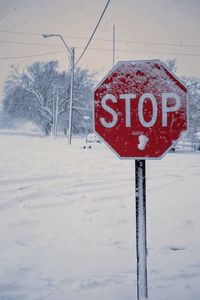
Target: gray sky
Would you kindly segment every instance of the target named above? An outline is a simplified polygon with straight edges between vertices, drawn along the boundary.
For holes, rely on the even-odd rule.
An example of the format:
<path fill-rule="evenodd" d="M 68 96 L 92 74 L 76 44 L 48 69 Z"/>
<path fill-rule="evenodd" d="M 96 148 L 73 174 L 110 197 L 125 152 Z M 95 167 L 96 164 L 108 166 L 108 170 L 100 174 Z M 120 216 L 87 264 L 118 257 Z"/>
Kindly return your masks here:
<path fill-rule="evenodd" d="M 114 23 L 116 32 L 116 61 L 121 60 L 153 59 L 158 58 L 162 60 L 176 58 L 178 68 L 177 75 L 196 76 L 200 78 L 200 0 L 112 0 L 89 48 L 79 63 L 80 67 L 99 72 L 97 78 L 101 79 L 112 66 L 112 29 Z M 13 64 L 22 68 L 36 61 L 58 60 L 62 69 L 69 67 L 68 55 L 64 52 L 40 56 L 34 56 L 53 52 L 65 50 L 64 45 L 57 37 L 45 39 L 41 37 L 41 33 L 59 33 L 63 35 L 67 45 L 76 47 L 76 59 L 80 56 L 98 20 L 107 0 L 8 0 L 0 0 L 0 96 L 3 97 L 3 85 L 9 73 L 9 66 Z M 33 56 L 28 58 L 15 58 L 24 56 Z"/>

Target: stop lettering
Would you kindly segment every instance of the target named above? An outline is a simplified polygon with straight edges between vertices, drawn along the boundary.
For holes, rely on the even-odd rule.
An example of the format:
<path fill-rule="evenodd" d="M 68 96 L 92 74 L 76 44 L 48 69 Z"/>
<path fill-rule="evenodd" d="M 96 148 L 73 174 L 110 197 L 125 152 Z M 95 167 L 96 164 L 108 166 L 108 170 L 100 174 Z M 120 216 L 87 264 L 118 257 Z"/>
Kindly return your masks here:
<path fill-rule="evenodd" d="M 138 115 L 140 123 L 145 127 L 152 127 L 155 123 L 157 119 L 158 113 L 158 108 L 157 101 L 154 95 L 150 93 L 145 93 L 139 98 L 138 107 Z M 177 111 L 180 107 L 181 103 L 180 98 L 177 94 L 173 93 L 162 93 L 162 126 L 165 127 L 167 126 L 167 115 L 169 112 L 173 112 Z M 112 94 L 106 94 L 102 99 L 102 106 L 105 111 L 109 113 L 112 117 L 112 121 L 108 122 L 104 118 L 100 118 L 102 125 L 107 128 L 112 128 L 117 124 L 118 118 L 117 114 L 107 103 L 110 99 L 113 103 L 117 103 L 118 99 Z M 125 120 L 125 127 L 131 127 L 131 100 L 136 100 L 136 94 L 120 94 L 119 97 L 120 100 L 124 100 Z M 152 116 L 150 121 L 146 122 L 144 116 L 143 110 L 144 106 L 144 101 L 148 99 L 152 105 Z M 167 106 L 168 99 L 174 99 L 176 103 L 172 106 Z"/>

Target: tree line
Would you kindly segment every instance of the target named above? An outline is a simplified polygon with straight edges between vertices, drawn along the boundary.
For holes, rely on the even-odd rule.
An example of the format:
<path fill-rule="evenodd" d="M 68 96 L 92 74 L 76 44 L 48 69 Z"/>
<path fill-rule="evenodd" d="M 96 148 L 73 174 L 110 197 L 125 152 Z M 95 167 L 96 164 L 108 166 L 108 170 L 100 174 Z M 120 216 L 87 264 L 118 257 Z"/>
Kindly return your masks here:
<path fill-rule="evenodd" d="M 50 134 L 53 128 L 55 113 L 55 103 L 57 103 L 56 111 L 56 115 L 58 122 L 58 129 L 67 135 L 69 116 L 70 84 L 71 75 L 69 71 L 59 71 L 57 60 L 49 62 L 36 62 L 21 71 L 16 67 L 12 66 L 10 75 L 5 83 L 5 96 L 3 100 L 3 113 L 6 114 L 8 120 L 12 121 L 19 120 L 30 121 L 34 123 L 44 131 L 46 135 Z M 87 115 L 87 126 L 89 126 L 89 131 L 92 131 L 93 123 L 92 103 L 93 99 L 92 93 L 95 82 L 95 74 L 86 69 L 75 68 L 74 88 L 73 117 L 72 130 L 74 134 L 79 134 L 85 131 L 85 118 Z M 192 77 L 182 77 L 181 79 L 188 89 L 189 123 L 189 129 L 188 134 L 192 139 L 196 133 L 200 131 L 200 79 Z M 176 60 L 168 60 L 163 63 L 171 70 L 176 73 Z"/>

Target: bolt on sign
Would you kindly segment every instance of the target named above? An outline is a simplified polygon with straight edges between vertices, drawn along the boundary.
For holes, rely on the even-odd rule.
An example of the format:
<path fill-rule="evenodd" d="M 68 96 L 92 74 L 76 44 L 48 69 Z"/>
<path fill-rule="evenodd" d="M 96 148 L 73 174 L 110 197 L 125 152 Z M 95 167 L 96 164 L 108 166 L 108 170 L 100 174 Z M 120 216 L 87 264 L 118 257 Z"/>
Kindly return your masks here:
<path fill-rule="evenodd" d="M 155 159 L 163 157 L 179 138 L 183 132 L 187 130 L 187 89 L 179 79 L 173 74 L 158 60 L 152 60 L 148 61 L 124 61 L 117 63 L 114 67 L 97 86 L 94 92 L 94 109 L 95 131 L 112 150 L 121 158 L 135 158 L 146 159 L 148 158 Z"/>

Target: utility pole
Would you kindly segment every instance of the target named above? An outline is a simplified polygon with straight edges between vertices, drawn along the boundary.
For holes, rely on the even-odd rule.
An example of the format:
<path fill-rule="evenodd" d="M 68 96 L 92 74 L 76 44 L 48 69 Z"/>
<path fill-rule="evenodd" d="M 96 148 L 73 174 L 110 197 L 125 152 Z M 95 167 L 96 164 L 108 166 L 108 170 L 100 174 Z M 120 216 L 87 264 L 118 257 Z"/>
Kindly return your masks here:
<path fill-rule="evenodd" d="M 53 92 L 52 107 L 52 112 L 53 126 L 53 134 L 55 138 L 55 85 L 53 88 Z"/>
<path fill-rule="evenodd" d="M 68 143 L 71 144 L 72 130 L 72 124 L 73 108 L 73 101 L 74 85 L 74 73 L 75 63 L 74 65 L 75 57 L 75 49 L 73 46 L 71 49 L 71 76 L 70 93 L 70 98 L 69 115 L 69 123 L 68 130 L 69 128 L 68 137 Z"/>
<path fill-rule="evenodd" d="M 53 119 L 53 133 L 55 140 L 57 136 L 57 131 L 58 115 L 58 102 L 59 100 L 58 87 L 54 86 L 53 91 L 53 98 L 52 105 L 53 107 L 52 111 Z"/>
<path fill-rule="evenodd" d="M 113 25 L 113 67 L 115 63 L 115 25 Z"/>
<path fill-rule="evenodd" d="M 57 130 L 58 116 L 58 107 L 59 95 L 59 91 L 57 86 L 56 91 L 56 96 L 55 111 L 55 138 L 57 138 Z"/>
<path fill-rule="evenodd" d="M 45 38 L 54 37 L 58 37 L 61 39 L 67 50 L 70 55 L 71 74 L 70 92 L 70 98 L 69 113 L 69 117 L 68 134 L 68 143 L 71 144 L 72 132 L 72 125 L 73 107 L 73 102 L 74 84 L 74 74 L 75 62 L 74 64 L 75 56 L 75 47 L 69 48 L 61 34 L 43 34 L 42 36 Z"/>

